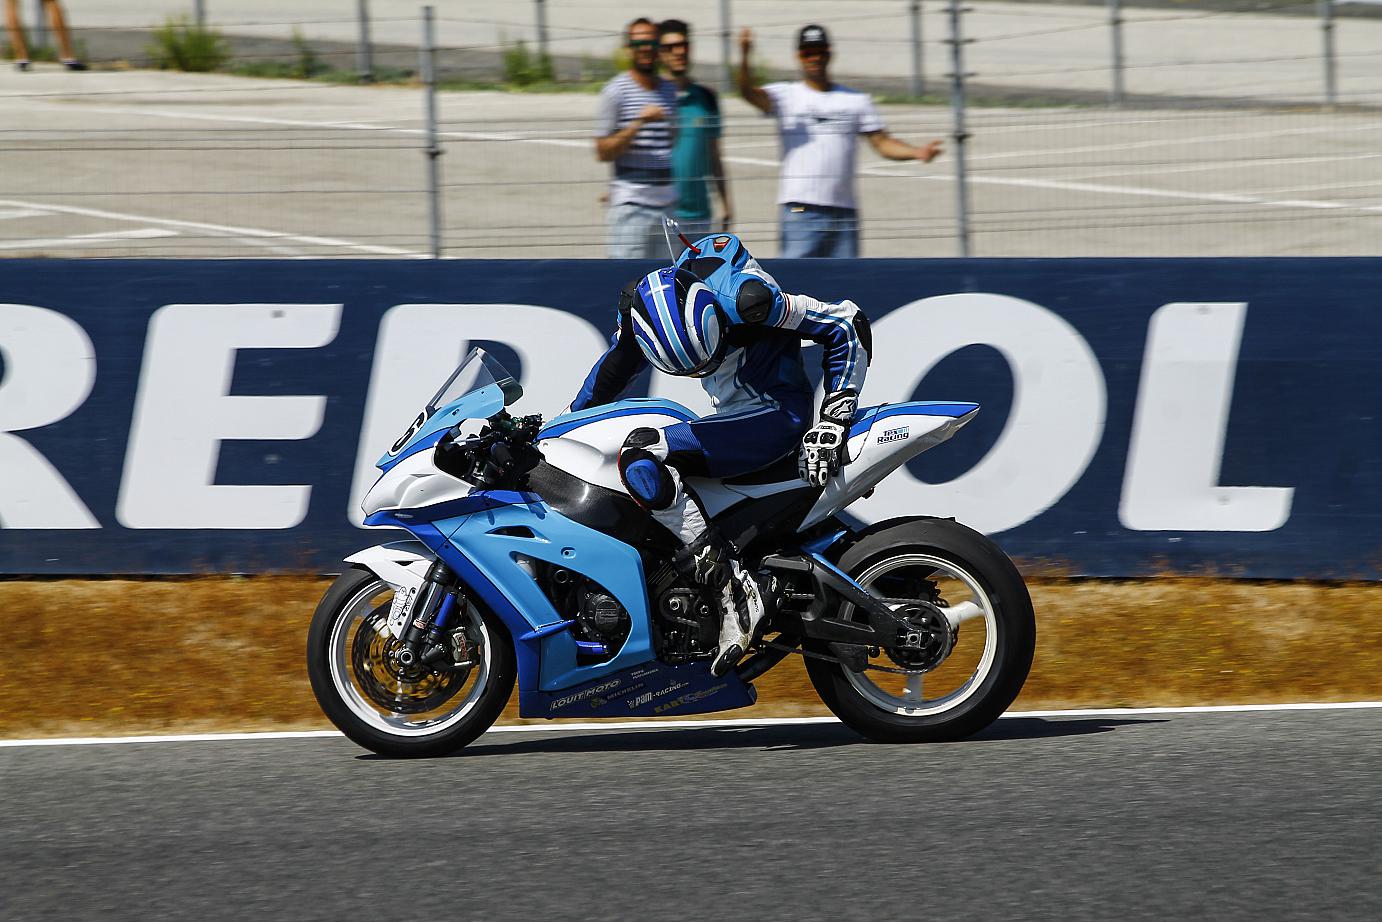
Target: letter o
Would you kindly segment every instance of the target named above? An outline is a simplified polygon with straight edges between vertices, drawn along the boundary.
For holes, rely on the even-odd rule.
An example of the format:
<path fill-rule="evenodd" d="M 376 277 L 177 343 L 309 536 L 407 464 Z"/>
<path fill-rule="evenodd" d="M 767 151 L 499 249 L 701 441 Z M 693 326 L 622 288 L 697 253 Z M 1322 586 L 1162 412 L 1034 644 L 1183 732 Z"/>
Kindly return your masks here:
<path fill-rule="evenodd" d="M 856 514 L 864 517 L 902 509 L 909 513 L 951 516 L 984 533 L 998 533 L 1024 524 L 1059 501 L 1084 473 L 1101 440 L 1106 416 L 1106 390 L 1101 368 L 1089 345 L 1065 319 L 1041 306 L 1015 297 L 985 293 L 960 293 L 916 300 L 874 322 L 874 355 L 865 389 L 871 403 L 902 400 L 946 356 L 969 345 L 985 345 L 1000 351 L 1012 369 L 1014 394 L 1008 419 L 994 447 L 968 472 L 944 484 L 924 484 L 903 467 L 880 482 L 874 499 L 859 504 Z M 964 400 L 963 393 L 936 396 Z"/>

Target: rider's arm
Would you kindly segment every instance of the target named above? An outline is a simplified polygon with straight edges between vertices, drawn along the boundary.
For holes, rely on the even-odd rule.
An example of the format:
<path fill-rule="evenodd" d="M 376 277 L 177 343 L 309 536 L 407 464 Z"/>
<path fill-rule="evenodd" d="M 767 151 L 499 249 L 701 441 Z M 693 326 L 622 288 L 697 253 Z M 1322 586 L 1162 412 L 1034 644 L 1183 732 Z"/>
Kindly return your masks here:
<path fill-rule="evenodd" d="M 849 390 L 859 393 L 862 389 L 872 350 L 872 340 L 867 318 L 854 302 L 847 300 L 836 303 L 826 303 L 808 295 L 783 293 L 784 308 L 773 325 L 786 329 L 795 329 L 805 338 L 820 344 L 824 349 L 822 364 L 825 375 L 824 384 L 827 393 Z"/>
<path fill-rule="evenodd" d="M 751 260 L 746 270 L 737 274 L 734 282 L 736 311 L 742 322 L 755 323 L 786 330 L 795 330 L 803 337 L 823 346 L 824 385 L 827 394 L 850 389 L 857 394 L 862 388 L 872 349 L 872 341 L 867 318 L 854 302 L 827 303 L 807 295 L 783 293 L 770 276 Z"/>
<path fill-rule="evenodd" d="M 579 411 L 614 401 L 647 365 L 646 359 L 639 348 L 630 327 L 629 314 L 621 294 L 621 301 L 619 327 L 611 341 L 611 346 L 594 365 L 570 407 L 571 412 Z M 626 293 L 631 289 L 626 286 Z"/>

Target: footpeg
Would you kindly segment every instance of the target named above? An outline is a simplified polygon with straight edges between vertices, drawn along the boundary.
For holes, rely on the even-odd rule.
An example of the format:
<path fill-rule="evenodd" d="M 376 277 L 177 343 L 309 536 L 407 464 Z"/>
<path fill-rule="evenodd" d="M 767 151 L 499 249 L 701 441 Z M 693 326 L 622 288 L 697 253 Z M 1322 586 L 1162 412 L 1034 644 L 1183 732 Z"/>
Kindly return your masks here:
<path fill-rule="evenodd" d="M 868 652 L 865 646 L 857 644 L 830 642 L 828 646 L 830 650 L 838 659 L 845 668 L 854 673 L 862 673 L 867 669 Z"/>

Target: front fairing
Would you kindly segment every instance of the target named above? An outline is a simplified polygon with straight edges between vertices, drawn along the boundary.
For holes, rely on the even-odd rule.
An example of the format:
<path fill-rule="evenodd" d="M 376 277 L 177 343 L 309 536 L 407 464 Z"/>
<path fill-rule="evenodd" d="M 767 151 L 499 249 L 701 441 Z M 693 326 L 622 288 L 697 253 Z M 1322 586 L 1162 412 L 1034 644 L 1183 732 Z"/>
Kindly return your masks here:
<path fill-rule="evenodd" d="M 480 347 L 471 350 L 414 419 L 404 433 L 376 463 L 376 467 L 386 472 L 401 460 L 436 444 L 445 432 L 468 419 L 488 419 L 521 397 L 522 389 L 501 364 Z"/>
<path fill-rule="evenodd" d="M 447 430 L 468 419 L 487 419 L 502 410 L 505 404 L 503 391 L 496 385 L 491 384 L 469 393 L 438 409 L 429 416 L 421 412 L 403 439 L 377 461 L 376 466 L 382 471 L 387 471 L 400 460 L 435 445 Z"/>

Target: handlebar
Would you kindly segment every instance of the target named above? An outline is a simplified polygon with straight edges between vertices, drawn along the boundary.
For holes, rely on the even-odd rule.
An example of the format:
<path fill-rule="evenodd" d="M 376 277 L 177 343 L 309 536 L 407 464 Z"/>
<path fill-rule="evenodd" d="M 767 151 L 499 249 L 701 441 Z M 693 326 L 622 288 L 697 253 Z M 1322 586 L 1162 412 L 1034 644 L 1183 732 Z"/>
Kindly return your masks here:
<path fill-rule="evenodd" d="M 488 419 L 488 424 L 476 435 L 460 439 L 460 425 L 454 426 L 438 443 L 435 455 L 436 466 L 445 472 L 475 485 L 487 488 L 497 488 L 521 477 L 541 460 L 541 454 L 532 444 L 542 425 L 542 417 L 538 415 L 515 417 L 503 410 Z"/>

